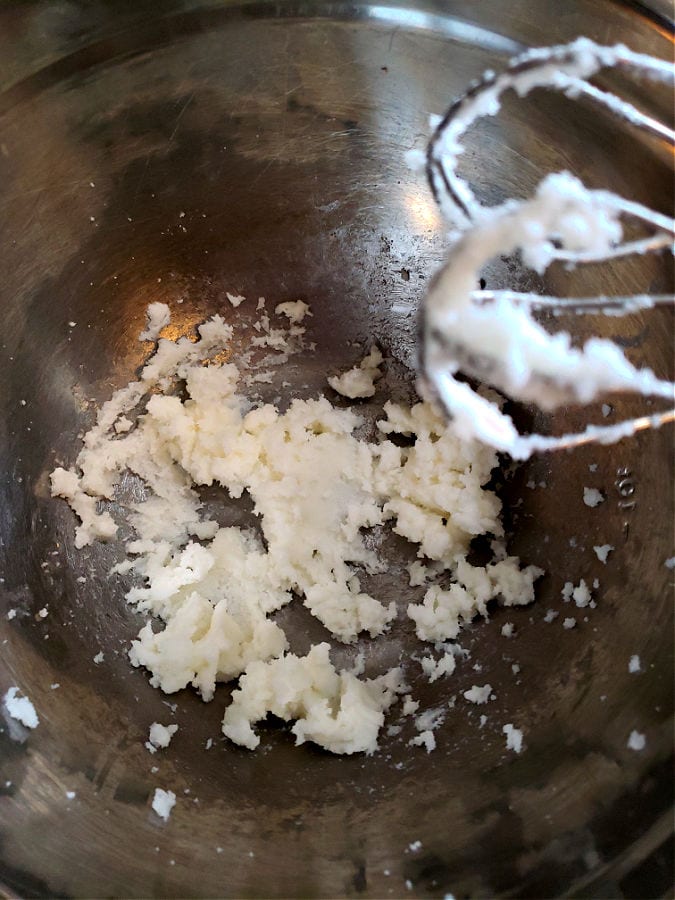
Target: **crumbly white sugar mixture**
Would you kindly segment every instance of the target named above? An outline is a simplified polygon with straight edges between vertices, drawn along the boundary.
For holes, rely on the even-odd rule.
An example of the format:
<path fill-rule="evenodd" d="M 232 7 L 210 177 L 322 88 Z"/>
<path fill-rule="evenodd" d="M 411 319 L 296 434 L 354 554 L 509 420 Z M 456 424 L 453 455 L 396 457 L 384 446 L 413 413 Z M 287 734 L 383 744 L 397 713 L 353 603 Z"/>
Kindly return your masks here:
<path fill-rule="evenodd" d="M 507 723 L 502 730 L 506 737 L 506 748 L 512 750 L 516 753 L 520 753 L 522 751 L 523 741 L 523 732 L 511 723 Z"/>
<path fill-rule="evenodd" d="M 173 791 L 156 788 L 153 796 L 152 807 L 153 811 L 161 818 L 167 822 L 176 803 L 176 796 Z"/>
<path fill-rule="evenodd" d="M 605 544 L 601 545 L 595 545 L 593 548 L 596 555 L 599 561 L 606 565 L 609 553 L 615 549 L 613 545 L 609 544 Z"/>
<path fill-rule="evenodd" d="M 584 504 L 591 508 L 595 508 L 605 500 L 601 492 L 595 488 L 584 487 L 583 492 L 583 498 Z"/>
<path fill-rule="evenodd" d="M 296 720 L 291 730 L 298 744 L 310 740 L 337 753 L 373 752 L 377 745 L 377 736 L 384 722 L 384 713 L 404 688 L 401 670 L 394 669 L 377 679 L 363 680 L 349 671 L 337 672 L 329 660 L 330 644 L 322 643 L 314 646 L 304 658 L 289 653 L 279 658 L 249 664 L 225 713 L 222 727 L 225 735 L 242 746 L 254 749 L 259 745 L 259 738 L 251 728 L 252 723 L 264 719 L 269 712 L 285 720 Z"/>
<path fill-rule="evenodd" d="M 637 752 L 642 751 L 646 746 L 646 740 L 645 735 L 633 729 L 630 734 L 627 743 L 628 748 Z"/>
<path fill-rule="evenodd" d="M 388 708 L 406 688 L 401 670 L 395 667 L 377 678 L 364 678 L 361 671 L 335 669 L 327 642 L 313 646 L 306 656 L 296 656 L 274 614 L 295 597 L 326 627 L 334 641 L 350 644 L 363 635 L 374 638 L 385 633 L 396 616 L 404 615 L 391 597 L 375 597 L 362 588 L 361 574 L 387 571 L 389 564 L 367 539 L 373 528 L 387 524 L 417 552 L 419 566 L 409 571 L 426 590 L 407 610 L 420 640 L 436 643 L 454 640 L 464 625 L 487 613 L 490 600 L 509 606 L 532 603 L 535 579 L 543 572 L 532 565 L 524 569 L 497 544 L 494 562 L 476 567 L 466 560 L 471 541 L 477 535 L 502 536 L 499 499 L 485 487 L 496 464 L 496 452 L 480 443 L 460 440 L 431 405 L 422 401 L 411 406 L 385 402 L 373 440 L 354 435 L 363 422 L 354 409 L 334 407 L 325 397 L 293 400 L 284 412 L 270 404 L 253 405 L 240 391 L 241 375 L 234 362 L 220 363 L 232 340 L 232 327 L 217 315 L 199 327 L 196 339 L 160 340 L 138 377 L 103 405 L 72 469 L 56 468 L 51 477 L 53 494 L 67 500 L 79 519 L 75 541 L 77 547 L 117 536 L 118 525 L 104 503 L 114 498 L 123 505 L 134 534 L 126 543 L 127 556 L 114 571 L 137 576 L 125 598 L 148 619 L 130 648 L 131 663 L 148 668 L 152 684 L 170 694 L 191 685 L 208 702 L 218 683 L 241 679 L 223 719 L 224 734 L 250 749 L 259 743 L 253 727 L 269 713 L 290 721 L 297 743 L 309 740 L 336 753 L 373 752 Z M 249 495 L 260 530 L 220 525 L 203 510 L 198 487 L 219 484 L 231 500 Z M 284 355 L 293 340 L 302 340 L 306 304 L 296 301 L 275 307 L 288 326 L 272 328 L 268 314 L 262 314 L 256 343 Z M 440 644 L 422 665 L 430 680 L 451 674 L 455 666 L 454 644 Z M 126 472 L 144 482 L 144 500 L 121 495 L 116 488 Z M 383 355 L 374 347 L 358 369 L 372 382 Z M 165 747 L 156 722 L 148 745 Z M 434 741 L 419 734 L 428 750 Z M 406 437 L 403 448 L 391 438 Z M 418 731 L 434 731 L 433 722 Z"/>
<path fill-rule="evenodd" d="M 579 585 L 574 588 L 572 592 L 571 598 L 579 608 L 583 608 L 589 605 L 592 599 L 592 596 L 587 584 L 583 578 L 579 581 Z"/>
<path fill-rule="evenodd" d="M 26 727 L 34 730 L 39 725 L 39 718 L 31 700 L 25 696 L 19 696 L 19 689 L 15 686 L 11 686 L 7 691 L 3 699 L 4 704 L 9 715 L 14 719 L 18 721 Z"/>
<path fill-rule="evenodd" d="M 308 316 L 312 315 L 309 305 L 303 301 L 298 300 L 294 301 L 287 301 L 276 305 L 275 310 L 275 315 L 284 315 L 292 325 L 298 325 Z"/>
<path fill-rule="evenodd" d="M 146 746 L 150 752 L 154 752 L 158 749 L 168 747 L 173 736 L 178 730 L 178 725 L 172 724 L 165 726 L 160 723 L 156 722 L 150 726 L 149 733 L 149 739 Z"/>
<path fill-rule="evenodd" d="M 350 399 L 373 397 L 376 389 L 374 382 L 382 376 L 380 367 L 383 361 L 383 357 L 378 347 L 374 345 L 367 356 L 357 365 L 338 376 L 332 376 L 328 377 L 328 384 L 338 393 Z"/>
<path fill-rule="evenodd" d="M 421 658 L 420 663 L 424 672 L 427 676 L 430 682 L 432 683 L 442 676 L 450 675 L 455 671 L 456 665 L 454 652 L 444 652 L 442 656 L 438 659 L 431 657 L 425 657 Z"/>
<path fill-rule="evenodd" d="M 428 753 L 432 752 L 436 747 L 436 739 L 432 730 L 427 729 L 414 736 L 410 741 L 410 745 L 424 747 Z"/>
<path fill-rule="evenodd" d="M 167 304 L 160 302 L 149 303 L 147 310 L 147 320 L 145 330 L 139 334 L 139 341 L 155 341 L 164 327 L 170 323 L 170 310 Z"/>
<path fill-rule="evenodd" d="M 409 742 L 409 746 L 418 746 L 426 749 L 427 753 L 431 753 L 437 746 L 436 738 L 434 733 L 443 723 L 447 711 L 443 707 L 428 709 L 416 716 L 415 715 L 414 724 L 418 734 L 411 738 Z"/>
<path fill-rule="evenodd" d="M 487 703 L 490 699 L 492 691 L 492 686 L 488 683 L 483 686 L 472 685 L 472 688 L 463 693 L 464 698 L 468 701 L 475 704 L 480 705 Z"/>

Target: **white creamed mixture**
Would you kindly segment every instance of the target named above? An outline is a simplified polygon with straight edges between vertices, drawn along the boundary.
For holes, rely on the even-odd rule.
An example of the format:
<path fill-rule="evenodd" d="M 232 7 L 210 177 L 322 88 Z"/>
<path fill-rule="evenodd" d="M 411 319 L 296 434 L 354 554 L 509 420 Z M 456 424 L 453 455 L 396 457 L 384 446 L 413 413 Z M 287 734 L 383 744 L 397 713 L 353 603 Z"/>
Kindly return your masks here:
<path fill-rule="evenodd" d="M 72 469 L 57 468 L 51 475 L 52 493 L 67 500 L 79 519 L 75 540 L 77 548 L 117 536 L 118 524 L 100 502 L 114 499 L 122 474 L 130 471 L 146 484 L 146 499 L 127 503 L 127 519 L 136 533 L 126 544 L 127 557 L 115 570 L 138 576 L 125 598 L 148 618 L 129 651 L 132 664 L 148 668 L 152 684 L 171 694 L 191 684 L 207 702 L 213 698 L 217 683 L 241 679 L 224 716 L 223 731 L 228 738 L 252 750 L 260 742 L 254 726 L 270 713 L 290 721 L 297 744 L 309 740 L 335 753 L 374 752 L 387 709 L 407 690 L 401 667 L 368 680 L 357 669 L 338 672 L 331 661 L 329 642 L 314 645 L 306 656 L 297 656 L 273 614 L 297 597 L 338 642 L 348 643 L 385 634 L 395 618 L 408 614 L 421 641 L 431 642 L 424 668 L 431 680 L 453 673 L 453 643 L 464 624 L 486 613 L 491 599 L 510 606 L 530 603 L 534 597 L 533 582 L 542 572 L 502 553 L 489 566 L 475 567 L 466 560 L 471 540 L 478 535 L 502 536 L 499 498 L 485 486 L 496 463 L 495 451 L 479 443 L 459 440 L 429 403 L 384 404 L 375 441 L 355 437 L 362 421 L 357 408 L 337 408 L 325 397 L 293 400 L 284 412 L 269 404 L 255 406 L 239 391 L 240 373 L 235 364 L 216 361 L 232 340 L 233 328 L 217 315 L 199 327 L 197 339 L 160 340 L 139 376 L 102 406 Z M 395 597 L 374 597 L 363 589 L 358 574 L 385 572 L 390 564 L 365 542 L 370 529 L 387 523 L 414 547 L 419 561 L 410 567 L 411 583 L 426 586 L 420 602 L 398 609 Z M 221 526 L 204 512 L 196 488 L 220 484 L 230 498 L 251 497 L 260 531 Z M 348 397 L 370 396 L 383 356 L 374 347 L 361 365 L 330 383 Z M 298 323 L 310 313 L 305 304 L 280 304 L 275 313 L 288 319 L 288 330 L 263 327 L 264 334 L 275 334 L 275 351 L 289 351 L 288 336 L 301 339 L 304 330 Z M 433 750 L 433 728 L 425 727 L 416 742 Z M 151 309 L 148 323 L 168 323 L 168 310 Z M 393 436 L 412 438 L 410 446 L 399 447 Z M 174 389 L 178 383 L 186 388 L 180 397 Z"/>

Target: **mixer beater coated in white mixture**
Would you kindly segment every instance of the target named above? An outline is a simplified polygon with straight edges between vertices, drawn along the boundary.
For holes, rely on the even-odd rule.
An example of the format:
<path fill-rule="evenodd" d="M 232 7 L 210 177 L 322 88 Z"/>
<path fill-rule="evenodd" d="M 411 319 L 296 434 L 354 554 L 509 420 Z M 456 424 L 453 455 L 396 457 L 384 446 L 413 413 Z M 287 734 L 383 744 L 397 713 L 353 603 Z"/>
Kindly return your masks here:
<path fill-rule="evenodd" d="M 522 97 L 535 87 L 555 88 L 573 99 L 588 98 L 624 121 L 674 145 L 675 131 L 613 94 L 601 90 L 587 80 L 603 68 L 615 67 L 650 79 L 673 83 L 674 69 L 669 63 L 630 51 L 624 46 L 602 47 L 582 37 L 569 45 L 532 50 L 516 58 L 500 76 L 489 72 L 454 103 L 438 123 L 423 158 L 413 152 L 410 162 L 423 162 L 433 194 L 445 216 L 457 227 L 448 259 L 435 278 L 422 308 L 420 349 L 421 368 L 426 380 L 464 437 L 475 437 L 521 460 L 538 451 L 568 448 L 592 442 L 610 443 L 641 430 L 675 420 L 675 410 L 628 420 L 611 426 L 588 426 L 584 432 L 553 437 L 520 434 L 510 418 L 456 376 L 459 372 L 495 387 L 513 399 L 534 403 L 547 412 L 569 403 L 585 404 L 612 390 L 673 399 L 675 384 L 658 379 L 649 369 L 636 369 L 611 340 L 590 338 L 580 350 L 572 346 L 569 333 L 549 334 L 530 314 L 535 309 L 561 313 L 599 313 L 621 315 L 673 302 L 672 295 L 642 295 L 619 297 L 563 298 L 504 290 L 475 290 L 482 266 L 497 255 L 520 252 L 523 264 L 542 275 L 554 260 L 573 265 L 674 248 L 675 221 L 607 190 L 591 190 L 567 172 L 545 176 L 531 199 L 485 208 L 457 172 L 462 137 L 475 120 L 498 113 L 501 95 L 510 88 Z M 640 224 L 646 235 L 635 239 L 624 239 L 623 218 Z"/>

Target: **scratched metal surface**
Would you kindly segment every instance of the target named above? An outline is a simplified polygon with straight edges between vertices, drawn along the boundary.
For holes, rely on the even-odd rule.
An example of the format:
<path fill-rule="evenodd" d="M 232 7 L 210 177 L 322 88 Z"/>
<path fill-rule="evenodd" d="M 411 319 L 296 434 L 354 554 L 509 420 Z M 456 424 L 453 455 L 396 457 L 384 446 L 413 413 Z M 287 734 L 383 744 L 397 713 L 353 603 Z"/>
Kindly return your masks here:
<path fill-rule="evenodd" d="M 421 684 L 409 621 L 397 624 L 388 643 L 360 642 L 373 667 L 401 656 L 424 704 L 436 705 L 457 694 L 431 756 L 387 736 L 378 757 L 339 759 L 305 746 L 295 750 L 285 728 L 264 727 L 262 751 L 252 754 L 218 740 L 227 687 L 207 706 L 187 690 L 175 696 L 175 716 L 125 655 L 140 620 L 122 601 L 122 585 L 105 574 L 121 551 L 115 544 L 74 551 L 72 515 L 47 495 L 47 475 L 56 462 L 72 463 L 95 406 L 131 377 L 143 358 L 136 338 L 149 300 L 168 300 L 181 328 L 217 311 L 246 324 L 248 313 L 223 303 L 224 290 L 312 302 L 311 336 L 319 350 L 283 371 L 296 396 L 322 391 L 326 373 L 353 362 L 374 337 L 391 358 L 386 390 L 403 397 L 411 391 L 416 308 L 444 247 L 443 231 L 424 183 L 405 168 L 402 152 L 423 142 L 428 112 L 440 112 L 467 81 L 526 45 L 583 34 L 669 57 L 667 33 L 627 4 L 578 0 L 393 4 L 168 2 L 94 3 L 58 2 L 5 4 L 0 11 L 0 465 L 0 693 L 16 683 L 31 697 L 42 721 L 31 734 L 7 718 L 0 722 L 0 879 L 8 896 L 465 896 L 635 895 L 657 881 L 646 863 L 671 829 L 672 575 L 663 565 L 672 552 L 672 431 L 642 435 L 632 443 L 536 460 L 500 478 L 514 550 L 547 570 L 536 607 L 510 614 L 496 610 L 490 621 L 466 631 L 473 658 L 446 683 Z M 673 181 L 661 148 L 628 136 L 595 113 L 574 113 L 565 101 L 538 98 L 477 130 L 469 140 L 464 169 L 488 201 L 528 190 L 547 169 L 563 167 L 668 211 Z M 580 322 L 578 328 L 614 334 L 637 359 L 672 377 L 672 316 L 664 310 L 648 318 Z M 547 288 L 573 291 L 659 289 L 672 277 L 662 260 L 633 261 L 606 271 L 552 272 Z M 596 607 L 565 632 L 560 587 L 581 577 L 600 580 Z M 405 605 L 414 594 L 401 575 L 406 551 L 398 544 L 399 561 L 377 586 L 381 595 Z M 142 745 L 153 720 L 180 724 L 169 751 L 151 757 Z M 497 691 L 483 729 L 460 691 L 488 681 Z M 491 287 L 530 283 L 514 262 L 499 260 L 485 273 Z M 289 614 L 290 639 L 300 651 L 323 634 L 317 623 Z M 149 810 L 157 786 L 176 790 L 178 803 L 166 826 Z M 527 753 L 507 754 L 500 726 L 507 721 L 524 729 Z M 582 503 L 583 486 L 600 488 L 607 499 L 594 511 Z M 633 728 L 646 734 L 647 749 L 637 754 L 625 746 Z M 570 428 L 588 415 L 571 409 L 556 423 Z M 508 642 L 499 632 L 504 621 L 514 621 L 519 636 Z M 605 567 L 591 547 L 616 545 Z M 632 654 L 641 656 L 642 674 L 627 672 Z M 233 521 L 247 521 L 248 509 L 231 509 Z M 561 614 L 552 624 L 542 621 L 548 608 Z"/>

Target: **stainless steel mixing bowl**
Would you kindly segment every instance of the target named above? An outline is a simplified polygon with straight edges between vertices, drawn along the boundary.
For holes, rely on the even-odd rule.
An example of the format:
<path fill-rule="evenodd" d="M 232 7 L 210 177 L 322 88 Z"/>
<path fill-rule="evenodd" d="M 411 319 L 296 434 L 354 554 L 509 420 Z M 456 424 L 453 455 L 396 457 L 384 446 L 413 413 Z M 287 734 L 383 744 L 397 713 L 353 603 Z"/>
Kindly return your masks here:
<path fill-rule="evenodd" d="M 337 758 L 308 746 L 293 748 L 287 728 L 264 726 L 262 749 L 254 754 L 219 740 L 227 687 L 207 706 L 189 691 L 164 697 L 127 661 L 126 650 L 141 621 L 123 602 L 123 582 L 106 574 L 121 551 L 117 544 L 73 550 L 73 515 L 48 495 L 47 474 L 57 462 L 71 464 L 97 404 L 132 377 L 144 354 L 136 339 L 148 301 L 165 299 L 175 311 L 176 332 L 217 311 L 234 318 L 248 314 L 224 303 L 224 290 L 311 302 L 317 353 L 287 365 L 283 376 L 302 395 L 323 389 L 326 373 L 354 361 L 374 337 L 392 358 L 388 388 L 395 396 L 409 396 L 417 305 L 444 250 L 444 231 L 424 182 L 405 168 L 403 152 L 424 143 L 428 119 L 485 68 L 499 66 L 520 47 L 567 40 L 581 33 L 669 58 L 673 51 L 668 26 L 637 3 L 602 0 L 425 0 L 377 4 L 289 0 L 282 2 L 56 0 L 0 7 L 0 290 L 2 305 L 0 408 L 0 692 L 16 684 L 34 700 L 41 722 L 31 733 L 6 717 L 0 732 L 0 878 L 8 895 L 37 896 L 539 896 L 653 896 L 666 890 L 670 876 L 672 688 L 671 573 L 663 563 L 673 553 L 672 430 L 507 469 L 498 480 L 516 553 L 546 569 L 537 606 L 507 614 L 503 609 L 465 634 L 474 657 L 450 679 L 430 686 L 419 679 L 411 623 L 400 621 L 387 642 L 361 642 L 373 664 L 404 656 L 415 690 L 428 706 L 456 697 L 431 755 L 386 735 L 376 757 Z M 668 212 L 673 196 L 671 161 L 663 147 L 625 132 L 601 115 L 542 94 L 473 131 L 463 167 L 486 201 L 527 192 L 548 169 L 565 168 Z M 577 334 L 608 332 L 661 375 L 673 375 L 671 311 L 643 317 L 577 322 Z M 665 289 L 672 278 L 666 259 L 636 260 L 577 273 L 551 272 L 546 288 L 568 291 Z M 577 612 L 576 629 L 543 621 L 549 607 L 568 615 L 559 595 L 564 580 L 600 580 L 596 609 Z M 297 611 L 284 613 L 295 648 L 301 651 L 323 634 L 319 625 Z M 497 260 L 485 276 L 491 287 L 535 284 L 513 261 Z M 497 690 L 484 728 L 460 692 L 487 681 Z M 143 743 L 154 720 L 180 724 L 169 750 L 151 757 Z M 377 588 L 404 606 L 411 592 L 403 575 L 404 547 L 397 545 L 401 562 Z M 149 810 L 157 786 L 175 790 L 179 801 L 167 825 Z M 519 756 L 505 750 L 503 723 L 522 727 L 528 749 Z M 583 486 L 600 487 L 607 499 L 594 510 L 582 502 Z M 651 90 L 645 101 L 668 116 L 670 99 Z M 617 547 L 603 567 L 591 548 L 604 542 Z M 556 425 L 580 424 L 589 413 L 569 409 Z M 642 753 L 626 747 L 633 728 L 647 736 Z M 250 509 L 225 507 L 229 521 L 248 521 Z M 508 619 L 518 627 L 509 641 L 499 631 Z M 632 654 L 640 655 L 642 673 L 627 671 Z"/>

